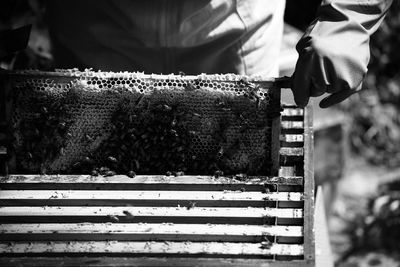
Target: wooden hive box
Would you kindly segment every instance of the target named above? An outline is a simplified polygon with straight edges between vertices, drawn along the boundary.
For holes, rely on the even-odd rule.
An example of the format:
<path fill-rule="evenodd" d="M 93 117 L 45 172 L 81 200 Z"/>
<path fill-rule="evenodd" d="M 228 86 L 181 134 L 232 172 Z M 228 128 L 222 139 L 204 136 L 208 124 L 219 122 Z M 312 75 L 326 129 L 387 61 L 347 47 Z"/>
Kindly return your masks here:
<path fill-rule="evenodd" d="M 23 175 L 16 173 L 11 162 L 9 130 L 10 90 L 10 73 L 2 73 L 1 78 L 1 161 L 3 174 L 0 178 L 0 261 L 3 266 L 53 266 L 57 265 L 114 266 L 309 266 L 315 265 L 314 230 L 313 226 L 314 204 L 312 115 L 310 108 L 302 109 L 292 106 L 283 106 L 281 115 L 273 119 L 272 130 L 271 154 L 274 162 L 274 171 L 263 175 L 256 175 L 243 180 L 240 176 L 218 177 L 203 175 L 168 176 L 164 175 L 138 175 L 133 178 L 123 175 L 109 177 L 85 175 L 55 174 L 49 175 L 33 173 Z M 278 79 L 267 82 L 275 88 L 288 87 L 288 83 Z"/>

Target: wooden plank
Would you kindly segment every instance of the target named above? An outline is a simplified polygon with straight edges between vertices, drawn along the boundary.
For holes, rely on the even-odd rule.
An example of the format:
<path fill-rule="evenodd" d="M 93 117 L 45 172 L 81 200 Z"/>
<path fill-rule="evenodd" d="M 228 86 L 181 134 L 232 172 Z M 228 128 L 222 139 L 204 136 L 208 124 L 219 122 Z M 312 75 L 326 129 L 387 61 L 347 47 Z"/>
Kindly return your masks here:
<path fill-rule="evenodd" d="M 280 150 L 280 155 L 283 156 L 297 156 L 302 157 L 303 155 L 303 151 L 304 151 L 303 147 L 281 147 Z"/>
<path fill-rule="evenodd" d="M 285 177 L 289 177 L 294 176 L 296 172 L 295 169 L 296 169 L 295 166 L 281 166 L 279 170 L 279 176 Z"/>
<path fill-rule="evenodd" d="M 82 216 L 83 218 L 112 216 L 125 217 L 132 219 L 136 217 L 190 217 L 194 218 L 198 217 L 202 218 L 207 217 L 214 218 L 212 217 L 239 218 L 254 218 L 273 217 L 296 218 L 303 218 L 303 213 L 302 209 L 288 209 L 266 208 L 207 208 L 195 207 L 188 209 L 185 207 L 47 207 L 0 207 L 0 222 L 6 217 L 19 217 L 21 222 L 27 217 L 43 216 L 44 217 L 69 218 L 78 216 Z"/>
<path fill-rule="evenodd" d="M 0 240 L 5 241 L 74 241 L 82 240 L 85 241 L 105 241 L 109 240 L 132 241 L 194 241 L 199 242 L 203 241 L 248 242 L 259 242 L 263 241 L 263 236 L 278 237 L 285 237 L 290 242 L 298 243 L 302 242 L 303 228 L 299 226 L 243 225 L 217 224 L 183 224 L 163 223 L 159 224 L 149 223 L 130 223 L 126 224 L 118 223 L 86 223 L 70 224 L 72 223 L 52 224 L 45 223 L 41 224 L 0 224 Z"/>
<path fill-rule="evenodd" d="M 284 209 L 270 208 L 207 208 L 195 207 L 191 208 L 187 207 L 117 207 L 54 207 L 50 206 L 36 207 L 17 207 L 0 207 L 0 223 L 80 223 L 84 222 L 101 223 L 109 222 L 118 223 L 162 223 L 166 222 L 192 224 L 200 223 L 261 225 L 265 224 L 272 225 L 303 225 L 303 212 L 301 208 L 288 208 Z"/>
<path fill-rule="evenodd" d="M 209 257 L 205 258 L 193 257 L 147 257 L 92 257 L 79 256 L 69 257 L 49 257 L 32 256 L 28 257 L 0 257 L 0 266 L 17 266 L 40 267 L 69 266 L 101 266 L 105 267 L 118 266 L 126 267 L 137 266 L 152 266 L 156 267 L 175 266 L 222 267 L 252 267 L 256 266 L 261 267 L 297 267 L 314 266 L 314 263 L 310 261 L 300 260 L 303 256 L 291 256 L 289 261 L 279 261 L 272 260 L 274 257 L 263 256 L 261 259 L 249 258 L 242 259 L 238 258 L 233 258 Z"/>
<path fill-rule="evenodd" d="M 302 121 L 281 121 L 281 125 L 282 129 L 303 129 L 304 127 L 304 122 Z"/>
<path fill-rule="evenodd" d="M 0 192 L 0 201 L 11 199 L 45 199 L 49 200 L 54 199 L 101 199 L 108 200 L 115 199 L 128 200 L 132 199 L 149 200 L 218 200 L 222 201 L 227 200 L 256 201 L 272 200 L 275 201 L 281 200 L 292 201 L 297 201 L 302 200 L 302 193 L 297 192 L 293 193 L 289 192 L 260 192 L 232 191 L 177 191 L 164 191 L 158 190 L 148 191 L 126 190 L 123 191 L 113 190 L 32 190 L 4 190 Z"/>
<path fill-rule="evenodd" d="M 271 144 L 270 148 L 271 168 L 271 174 L 275 176 L 278 172 L 279 168 L 279 149 L 280 147 L 279 136 L 281 132 L 281 116 L 279 116 L 272 119 L 271 128 Z M 279 97 L 280 99 L 280 94 Z"/>
<path fill-rule="evenodd" d="M 88 175 L 10 175 L 7 177 L 0 177 L 0 188 L 5 189 L 29 189 L 33 190 L 40 189 L 53 189 L 86 190 L 96 189 L 111 190 L 177 190 L 181 191 L 188 190 L 199 190 L 214 191 L 233 190 L 256 191 L 262 191 L 265 186 L 269 184 L 302 185 L 302 177 L 266 177 L 250 178 L 246 181 L 240 181 L 235 179 L 224 177 L 216 178 L 209 176 L 180 176 L 176 177 L 139 175 L 133 178 L 123 175 L 118 175 L 110 177 L 104 177 L 100 176 L 96 177 Z"/>
<path fill-rule="evenodd" d="M 304 116 L 304 110 L 300 108 L 284 108 L 281 114 L 283 116 Z"/>
<path fill-rule="evenodd" d="M 4 112 L 0 121 L 7 127 L 4 127 L 6 131 L 4 133 L 9 137 L 13 136 L 12 130 L 9 126 L 11 125 L 12 115 L 11 116 L 13 98 L 12 89 L 10 79 L 7 75 L 0 75 L 0 90 L 4 97 L 0 97 L 3 105 L 2 112 Z M 6 176 L 15 169 L 16 163 L 16 157 L 14 152 L 9 150 L 7 152 L 7 156 L 6 160 L 2 159 L 2 170 L 0 170 L 0 174 Z M 9 139 L 8 142 L 2 144 L 9 148 Z"/>
<path fill-rule="evenodd" d="M 258 243 L 243 243 L 221 242 L 160 242 L 120 241 L 70 241 L 64 242 L 60 241 L 56 242 L 12 242 L 0 243 L 0 253 L 4 255 L 7 254 L 42 254 L 40 253 L 62 254 L 66 255 L 70 253 L 83 255 L 88 254 L 127 255 L 137 254 L 142 255 L 185 255 L 189 254 L 194 255 L 198 254 L 205 255 L 222 255 L 226 257 L 233 255 L 263 256 L 268 255 L 303 255 L 303 245 L 272 244 L 270 247 L 263 247 Z"/>
<path fill-rule="evenodd" d="M 286 142 L 289 143 L 294 142 L 298 142 L 300 143 L 304 141 L 303 135 L 301 134 L 281 134 L 280 137 L 280 141 Z"/>
<path fill-rule="evenodd" d="M 322 186 L 318 186 L 315 204 L 315 214 L 314 218 L 315 222 L 315 236 L 316 250 L 315 254 L 316 266 L 334 267 L 334 262 L 333 258 L 332 251 L 330 244 L 329 234 L 327 222 L 327 217 L 325 211 L 324 199 Z"/>
<path fill-rule="evenodd" d="M 255 207 L 276 208 L 274 207 L 283 208 L 303 208 L 304 204 L 303 201 L 274 201 L 270 200 L 258 201 L 247 200 L 249 201 L 235 200 L 223 200 L 225 201 L 218 200 L 162 200 L 164 199 L 157 200 L 127 199 L 20 199 L 12 199 L 0 200 L 2 206 L 83 206 L 133 206 L 140 207 L 144 206 L 165 207 L 172 206 L 181 207 L 185 207 L 189 209 L 194 206 L 199 207 Z"/>
<path fill-rule="evenodd" d="M 144 79 L 157 80 L 179 80 L 183 81 L 209 80 L 213 82 L 228 82 L 237 83 L 244 79 L 249 82 L 259 84 L 264 88 L 276 87 L 279 88 L 285 87 L 286 88 L 290 88 L 291 82 L 291 78 L 287 77 L 261 79 L 258 77 L 253 77 L 241 75 L 229 74 L 211 74 L 189 75 L 178 75 L 170 74 L 166 75 L 162 74 L 148 74 L 133 72 L 126 73 L 118 72 L 103 72 L 85 71 L 81 72 L 65 70 L 54 71 L 26 70 L 20 70 L 14 71 L 2 70 L 0 74 L 5 77 L 9 77 L 18 80 L 25 81 L 32 78 L 36 79 L 40 78 L 46 80 L 57 81 L 57 83 L 61 81 L 70 82 L 75 79 L 84 77 L 89 79 L 93 77 L 100 77 L 103 79 L 107 79 L 119 77 L 124 78 L 146 80 Z"/>
<path fill-rule="evenodd" d="M 67 206 L 124 206 L 128 205 L 137 206 L 185 206 L 189 207 L 194 206 L 200 207 L 205 206 L 217 206 L 246 207 L 250 206 L 259 207 L 269 207 L 274 206 L 276 201 L 285 202 L 302 203 L 302 193 L 298 192 L 273 192 L 269 193 L 255 192 L 229 191 L 148 191 L 135 191 L 127 190 L 123 191 L 87 190 L 2 190 L 0 193 L 0 202 L 2 206 Z"/>
<path fill-rule="evenodd" d="M 304 252 L 306 260 L 315 261 L 315 249 L 314 226 L 314 190 L 315 186 L 314 181 L 314 160 L 313 156 L 314 152 L 313 121 L 312 105 L 309 104 L 305 109 L 305 113 L 304 124 L 306 125 L 305 130 L 304 136 L 305 140 L 304 147 L 304 192 L 305 196 L 304 207 L 304 238 L 305 252 Z"/>

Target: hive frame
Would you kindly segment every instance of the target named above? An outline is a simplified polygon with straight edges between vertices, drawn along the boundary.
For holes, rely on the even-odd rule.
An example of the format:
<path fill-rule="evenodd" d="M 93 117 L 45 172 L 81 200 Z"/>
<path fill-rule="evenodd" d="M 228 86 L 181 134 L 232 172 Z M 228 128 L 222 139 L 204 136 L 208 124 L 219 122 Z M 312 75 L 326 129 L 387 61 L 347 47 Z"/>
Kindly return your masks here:
<path fill-rule="evenodd" d="M 109 265 L 136 264 L 146 266 L 164 266 L 169 263 L 177 266 L 190 264 L 212 266 L 257 266 L 314 266 L 315 254 L 313 217 L 314 211 L 314 191 L 313 168 L 312 162 L 313 158 L 312 112 L 310 106 L 303 110 L 288 105 L 285 110 L 292 110 L 293 114 L 284 111 L 281 122 L 276 122 L 275 130 L 280 129 L 275 134 L 280 132 L 279 137 L 281 141 L 276 150 L 279 154 L 279 172 L 278 177 L 284 178 L 299 175 L 303 177 L 304 203 L 304 258 L 300 260 L 288 260 L 274 258 L 266 259 L 243 258 L 237 257 L 232 258 L 226 257 L 193 257 L 186 258 L 176 257 L 166 257 L 162 255 L 158 257 L 131 257 L 127 254 L 115 256 L 104 254 L 96 256 L 84 257 L 80 254 L 63 254 L 71 256 L 61 258 L 56 255 L 44 257 L 31 256 L 27 257 L 16 257 L 14 253 L 1 258 L 2 263 L 20 263 L 36 261 L 41 266 L 51 266 L 57 263 L 75 264 L 84 262 L 88 263 Z M 0 186 L 3 190 L 20 189 L 24 190 L 46 188 L 66 188 L 76 183 L 81 185 L 96 182 L 83 176 L 78 177 L 58 176 L 45 176 L 29 175 L 25 176 L 12 175 L 1 177 Z M 304 135 L 303 154 L 296 154 L 299 150 L 290 145 L 286 147 L 282 137 L 285 133 L 298 131 L 294 122 L 292 129 L 286 121 L 303 121 Z M 210 178 L 205 177 L 203 183 L 201 178 L 194 178 L 192 185 L 178 183 L 180 187 L 191 186 L 197 187 L 210 184 Z M 154 180 L 149 184 L 155 188 L 171 182 L 164 177 L 147 177 Z M 105 180 L 98 179 L 97 183 L 107 187 L 111 185 Z M 271 178 L 266 183 L 276 184 L 279 178 Z M 2 94 L 6 95 L 6 90 L 1 90 Z M 7 110 L 4 104 L 2 110 Z M 54 178 L 55 182 L 48 182 Z M 236 185 L 226 184 L 231 187 Z M 2 118 L 6 117 L 4 112 Z M 108 257 L 97 257 L 106 255 Z M 5 161 L 3 166 L 7 166 Z M 3 81 L 7 78 L 2 77 Z"/>

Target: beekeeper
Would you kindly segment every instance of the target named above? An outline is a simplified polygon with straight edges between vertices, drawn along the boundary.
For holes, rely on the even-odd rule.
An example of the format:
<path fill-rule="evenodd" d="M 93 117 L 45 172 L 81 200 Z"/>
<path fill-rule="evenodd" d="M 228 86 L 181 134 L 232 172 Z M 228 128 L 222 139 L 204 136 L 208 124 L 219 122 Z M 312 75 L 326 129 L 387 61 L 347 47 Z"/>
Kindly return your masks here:
<path fill-rule="evenodd" d="M 187 74 L 212 73 L 232 73 L 272 77 L 278 75 L 278 60 L 283 29 L 284 0 L 161 0 L 154 1 L 106 0 L 89 1 L 76 0 L 48 0 L 47 14 L 57 67 L 68 68 L 75 67 L 114 71 L 143 71 L 149 73 L 176 73 L 181 70 Z M 323 0 L 316 19 L 310 26 L 297 45 L 299 57 L 293 78 L 293 92 L 296 103 L 300 106 L 305 106 L 310 98 L 329 93 L 330 95 L 321 101 L 320 106 L 327 107 L 342 101 L 360 89 L 370 57 L 369 42 L 370 35 L 377 29 L 390 5 L 393 0 Z"/>

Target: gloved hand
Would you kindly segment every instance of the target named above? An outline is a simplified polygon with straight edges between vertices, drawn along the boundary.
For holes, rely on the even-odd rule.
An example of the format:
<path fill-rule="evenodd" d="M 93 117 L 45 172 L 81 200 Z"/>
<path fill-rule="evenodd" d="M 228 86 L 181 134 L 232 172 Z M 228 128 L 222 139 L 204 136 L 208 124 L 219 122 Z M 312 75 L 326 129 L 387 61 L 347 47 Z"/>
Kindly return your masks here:
<path fill-rule="evenodd" d="M 31 28 L 32 25 L 28 25 L 12 30 L 8 30 L 0 31 L 0 60 L 18 51 L 22 50 L 26 48 L 28 44 Z"/>
<path fill-rule="evenodd" d="M 376 31 L 392 1 L 393 0 L 323 0 L 316 19 L 307 30 L 296 47 L 299 55 L 294 74 L 292 88 L 296 104 L 301 107 L 306 106 L 310 97 L 316 97 L 326 93 L 331 94 L 320 102 L 320 107 L 325 108 L 342 101 L 361 89 L 363 79 L 367 72 L 367 66 L 370 58 L 369 41 L 369 36 Z"/>

